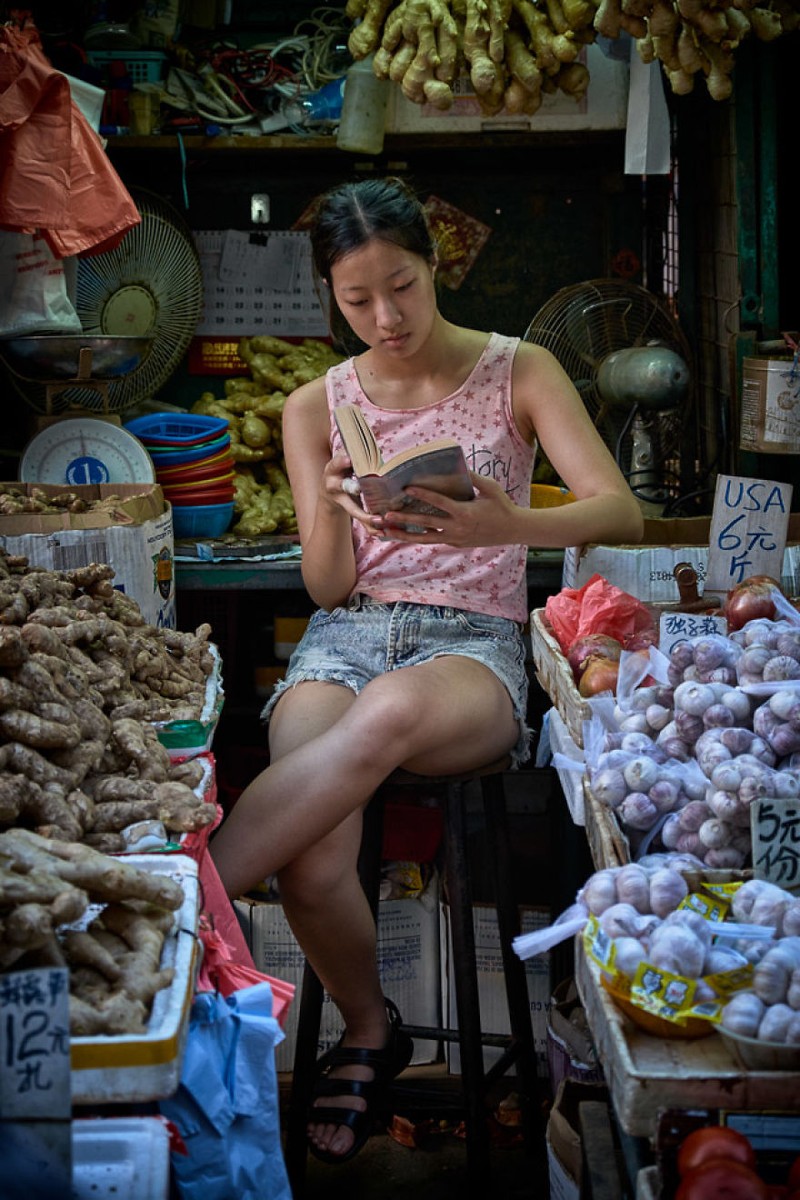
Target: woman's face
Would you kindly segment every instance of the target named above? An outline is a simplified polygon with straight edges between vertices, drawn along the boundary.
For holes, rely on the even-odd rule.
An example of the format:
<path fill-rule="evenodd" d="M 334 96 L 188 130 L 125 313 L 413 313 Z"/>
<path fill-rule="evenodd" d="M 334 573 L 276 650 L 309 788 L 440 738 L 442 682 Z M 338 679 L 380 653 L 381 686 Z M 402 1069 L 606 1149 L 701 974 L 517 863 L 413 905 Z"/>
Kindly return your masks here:
<path fill-rule="evenodd" d="M 331 286 L 340 310 L 355 334 L 366 344 L 380 352 L 403 358 L 420 348 L 429 336 L 437 311 L 432 265 L 419 255 L 385 241 L 374 239 L 337 261 L 331 269 Z"/>

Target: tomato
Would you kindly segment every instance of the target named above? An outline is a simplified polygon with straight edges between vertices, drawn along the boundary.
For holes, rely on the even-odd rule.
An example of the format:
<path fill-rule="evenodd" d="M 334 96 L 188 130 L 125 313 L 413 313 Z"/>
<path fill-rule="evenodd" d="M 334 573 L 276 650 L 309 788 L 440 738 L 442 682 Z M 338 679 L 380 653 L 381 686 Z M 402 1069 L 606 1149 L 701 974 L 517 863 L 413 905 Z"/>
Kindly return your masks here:
<path fill-rule="evenodd" d="M 800 1155 L 798 1155 L 790 1165 L 786 1181 L 790 1191 L 795 1190 L 800 1190 Z"/>
<path fill-rule="evenodd" d="M 683 1176 L 675 1195 L 675 1200 L 769 1200 L 769 1186 L 748 1166 L 733 1159 L 719 1159 L 709 1160 L 690 1170 Z"/>
<path fill-rule="evenodd" d="M 710 1126 L 697 1129 L 686 1136 L 681 1143 L 678 1150 L 677 1163 L 679 1173 L 682 1177 L 690 1170 L 711 1159 L 722 1159 L 739 1162 L 754 1169 L 756 1165 L 756 1155 L 752 1144 L 745 1135 L 732 1128 L 724 1126 Z"/>

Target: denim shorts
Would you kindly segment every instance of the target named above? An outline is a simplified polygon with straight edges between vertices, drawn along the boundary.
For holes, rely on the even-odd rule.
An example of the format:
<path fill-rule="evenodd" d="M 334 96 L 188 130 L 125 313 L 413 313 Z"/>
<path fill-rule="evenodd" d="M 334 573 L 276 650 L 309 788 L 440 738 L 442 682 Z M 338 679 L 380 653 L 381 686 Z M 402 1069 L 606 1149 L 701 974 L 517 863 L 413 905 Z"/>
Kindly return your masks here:
<path fill-rule="evenodd" d="M 526 724 L 528 681 L 525 665 L 525 650 L 520 628 L 513 620 L 451 607 L 404 602 L 382 603 L 363 595 L 356 595 L 344 606 L 329 611 L 318 609 L 312 616 L 303 637 L 290 658 L 285 678 L 279 681 L 261 715 L 267 720 L 279 696 L 288 688 L 305 681 L 329 681 L 351 688 L 356 694 L 373 679 L 389 671 L 424 663 L 443 655 L 461 655 L 483 663 L 499 678 L 510 695 L 521 732 L 516 746 L 510 752 L 513 767 L 529 759 L 531 733 Z"/>

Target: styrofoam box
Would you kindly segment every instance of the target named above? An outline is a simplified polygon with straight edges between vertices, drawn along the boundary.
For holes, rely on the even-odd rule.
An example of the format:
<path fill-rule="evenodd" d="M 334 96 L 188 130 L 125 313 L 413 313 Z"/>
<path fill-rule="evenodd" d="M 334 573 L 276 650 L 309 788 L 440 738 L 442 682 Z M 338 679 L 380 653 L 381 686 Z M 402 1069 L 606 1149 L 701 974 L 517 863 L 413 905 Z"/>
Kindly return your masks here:
<path fill-rule="evenodd" d="M 438 1026 L 440 1010 L 438 904 L 438 878 L 434 876 L 421 897 L 380 901 L 378 920 L 378 967 L 384 992 L 396 1005 L 407 1024 Z M 242 920 L 256 967 L 263 972 L 301 988 L 304 956 L 292 933 L 279 903 L 254 901 L 243 897 L 233 903 Z M 300 1005 L 296 1003 L 290 1008 L 284 1028 L 285 1038 L 276 1049 L 276 1070 L 285 1072 L 292 1071 Z M 320 1054 L 337 1042 L 344 1029 L 338 1009 L 325 993 L 318 1048 Z M 434 1061 L 439 1049 L 435 1041 L 415 1039 L 412 1065 Z"/>
<path fill-rule="evenodd" d="M 122 1117 L 118 1118 L 91 1118 L 76 1120 L 72 1123 L 72 1181 L 71 1200 L 168 1200 L 170 1184 L 169 1163 L 169 1134 L 165 1123 L 156 1117 Z"/>
<path fill-rule="evenodd" d="M 485 1033 L 502 1034 L 510 1032 L 501 948 L 495 907 L 486 905 L 473 905 L 481 1028 Z M 549 956 L 541 955 L 524 961 L 527 980 L 538 1074 L 547 1077 L 547 1026 L 551 1002 Z M 440 919 L 443 1004 L 450 1028 L 458 1029 L 454 983 L 449 968 L 452 959 L 452 947 L 448 905 L 442 904 Z M 521 931 L 525 933 L 548 926 L 551 919 L 549 909 L 522 906 L 520 910 Z M 449 1073 L 460 1074 L 460 1053 L 457 1041 L 444 1045 Z M 483 1052 L 484 1068 L 489 1069 L 501 1056 L 501 1048 L 485 1046 Z"/>
<path fill-rule="evenodd" d="M 417 104 L 404 97 L 399 84 L 391 87 L 385 130 L 390 133 L 446 133 L 514 130 L 561 131 L 600 129 L 624 129 L 627 119 L 629 63 L 607 57 L 599 46 L 591 45 L 582 49 L 579 61 L 585 62 L 590 74 L 590 82 L 584 97 L 577 101 L 560 90 L 544 96 L 540 109 L 533 115 L 500 113 L 490 117 L 483 114 L 468 77 L 464 75 L 452 83 L 456 101 L 446 112 L 429 104 Z"/>
<path fill-rule="evenodd" d="M 184 901 L 175 914 L 171 931 L 165 940 L 160 966 L 175 968 L 171 985 L 155 994 L 146 1033 L 71 1038 L 71 1087 L 73 1104 L 145 1102 L 171 1096 L 178 1086 L 197 966 L 199 895 L 197 862 L 184 854 L 127 855 L 124 861 L 142 870 L 165 874 L 179 882 L 184 891 Z M 91 908 L 85 917 L 85 924 L 95 916 Z"/>

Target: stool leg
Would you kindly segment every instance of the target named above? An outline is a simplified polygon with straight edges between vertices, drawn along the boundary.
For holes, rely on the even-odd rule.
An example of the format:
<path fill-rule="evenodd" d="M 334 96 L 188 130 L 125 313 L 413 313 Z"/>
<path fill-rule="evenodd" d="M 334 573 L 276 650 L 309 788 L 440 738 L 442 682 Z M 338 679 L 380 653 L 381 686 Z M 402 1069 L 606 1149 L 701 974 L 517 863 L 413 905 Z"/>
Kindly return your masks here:
<path fill-rule="evenodd" d="M 445 803 L 445 870 L 452 932 L 453 954 L 452 966 L 454 979 L 466 1131 L 466 1157 L 472 1183 L 476 1185 L 489 1180 L 489 1135 L 484 1102 L 484 1068 L 473 917 L 467 855 L 467 825 L 464 787 L 460 780 L 447 784 Z"/>
<path fill-rule="evenodd" d="M 482 778 L 481 786 L 496 908 L 510 1026 L 514 1045 L 516 1066 L 521 1085 L 523 1131 L 526 1148 L 530 1151 L 534 1148 L 534 1135 L 540 1134 L 532 1118 L 532 1109 L 540 1091 L 527 980 L 524 964 L 513 949 L 513 940 L 520 932 L 519 908 L 513 888 L 513 864 L 502 775 L 494 775 Z"/>
<path fill-rule="evenodd" d="M 306 961 L 302 980 L 288 1113 L 285 1147 L 285 1164 L 294 1200 L 298 1200 L 304 1194 L 307 1153 L 307 1117 L 315 1074 L 324 991 L 320 981 L 310 964 Z"/>

